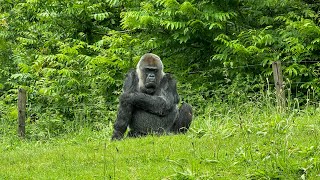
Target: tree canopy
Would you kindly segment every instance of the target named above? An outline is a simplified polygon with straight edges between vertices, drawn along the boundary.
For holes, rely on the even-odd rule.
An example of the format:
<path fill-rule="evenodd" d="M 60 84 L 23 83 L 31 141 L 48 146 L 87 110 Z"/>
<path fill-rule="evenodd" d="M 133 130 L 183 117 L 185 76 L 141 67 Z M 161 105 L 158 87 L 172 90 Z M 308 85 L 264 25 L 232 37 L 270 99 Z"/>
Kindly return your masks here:
<path fill-rule="evenodd" d="M 90 0 L 86 1 L 72 0 L 0 0 L 0 98 L 3 114 L 10 112 L 3 105 L 15 104 L 17 87 L 22 87 L 28 90 L 28 112 L 35 113 L 42 118 L 61 122 L 86 116 L 93 122 L 99 121 L 112 120 L 123 78 L 128 69 L 133 68 L 142 54 L 149 52 L 157 54 L 163 59 L 166 72 L 171 72 L 179 81 L 180 94 L 184 100 L 200 104 L 205 100 L 222 100 L 237 96 L 237 93 L 254 93 L 268 88 L 268 83 L 272 84 L 271 62 L 278 61 L 283 62 L 283 72 L 288 89 L 292 90 L 294 97 L 306 97 L 311 90 L 314 96 L 319 97 L 320 89 L 319 71 L 320 67 L 320 31 L 319 2 L 311 0 L 200 0 L 139 0 L 135 1 L 123 0 Z"/>

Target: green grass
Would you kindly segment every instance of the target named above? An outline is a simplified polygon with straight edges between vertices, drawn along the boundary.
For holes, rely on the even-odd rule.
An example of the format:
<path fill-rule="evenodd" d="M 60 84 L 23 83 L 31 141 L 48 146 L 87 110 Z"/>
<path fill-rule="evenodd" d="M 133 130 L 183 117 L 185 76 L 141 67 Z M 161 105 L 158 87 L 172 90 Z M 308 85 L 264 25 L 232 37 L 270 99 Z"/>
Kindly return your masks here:
<path fill-rule="evenodd" d="M 77 133 L 70 134 L 45 140 L 21 140 L 17 138 L 4 136 L 1 141 L 0 152 L 0 179 L 131 179 L 274 179 L 320 179 L 320 109 L 315 109 L 300 111 L 292 111 L 285 113 L 278 113 L 271 108 L 260 108 L 254 104 L 249 104 L 233 108 L 223 108 L 219 109 L 215 106 L 208 106 L 203 114 L 196 117 L 191 130 L 185 135 L 151 136 L 140 138 L 130 139 L 114 142 L 109 141 L 110 133 L 103 131 L 91 131 L 87 129 L 82 129 Z"/>

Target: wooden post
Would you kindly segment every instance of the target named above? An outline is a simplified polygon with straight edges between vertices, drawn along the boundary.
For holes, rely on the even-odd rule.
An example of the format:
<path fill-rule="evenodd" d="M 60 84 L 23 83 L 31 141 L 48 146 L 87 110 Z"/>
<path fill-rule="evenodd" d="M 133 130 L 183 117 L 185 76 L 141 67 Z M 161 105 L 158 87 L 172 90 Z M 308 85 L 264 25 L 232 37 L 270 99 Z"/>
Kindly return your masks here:
<path fill-rule="evenodd" d="M 18 136 L 22 137 L 22 139 L 25 135 L 25 129 L 26 111 L 26 91 L 24 89 L 20 88 L 19 87 L 18 94 Z"/>
<path fill-rule="evenodd" d="M 284 88 L 284 84 L 282 75 L 281 62 L 279 61 L 277 61 L 272 63 L 272 67 L 273 71 L 274 79 L 276 90 L 277 105 L 282 109 L 284 109 L 286 106 L 286 100 Z"/>

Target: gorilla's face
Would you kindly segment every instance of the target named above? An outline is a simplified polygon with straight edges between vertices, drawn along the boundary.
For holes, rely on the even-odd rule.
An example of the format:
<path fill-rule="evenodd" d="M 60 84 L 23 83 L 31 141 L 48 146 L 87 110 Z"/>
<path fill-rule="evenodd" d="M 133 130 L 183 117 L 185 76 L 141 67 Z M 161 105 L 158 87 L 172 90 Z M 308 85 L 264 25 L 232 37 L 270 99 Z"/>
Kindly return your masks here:
<path fill-rule="evenodd" d="M 154 94 L 158 86 L 160 80 L 160 76 L 158 75 L 158 71 L 159 71 L 157 67 L 148 66 L 144 68 L 143 68 L 142 72 L 143 76 L 143 79 L 142 80 L 144 85 L 145 86 L 141 87 L 141 91 L 148 94 Z"/>
<path fill-rule="evenodd" d="M 156 89 L 157 85 L 157 75 L 158 69 L 155 67 L 147 67 L 144 69 L 145 77 L 145 88 L 150 89 Z"/>
<path fill-rule="evenodd" d="M 160 83 L 160 82 L 164 75 L 163 69 L 163 65 L 159 57 L 153 54 L 150 53 L 143 55 L 139 62 L 137 66 L 137 72 L 139 80 L 139 87 L 141 92 L 153 95 L 156 91 Z"/>

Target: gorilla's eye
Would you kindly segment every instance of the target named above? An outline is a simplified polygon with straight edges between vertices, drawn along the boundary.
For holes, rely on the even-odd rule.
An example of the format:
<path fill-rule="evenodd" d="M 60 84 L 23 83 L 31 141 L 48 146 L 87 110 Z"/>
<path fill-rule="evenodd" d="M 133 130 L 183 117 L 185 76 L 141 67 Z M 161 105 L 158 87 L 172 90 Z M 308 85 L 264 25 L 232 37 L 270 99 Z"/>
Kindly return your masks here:
<path fill-rule="evenodd" d="M 157 73 L 158 71 L 158 69 L 154 68 L 146 68 L 145 71 L 147 73 Z"/>

